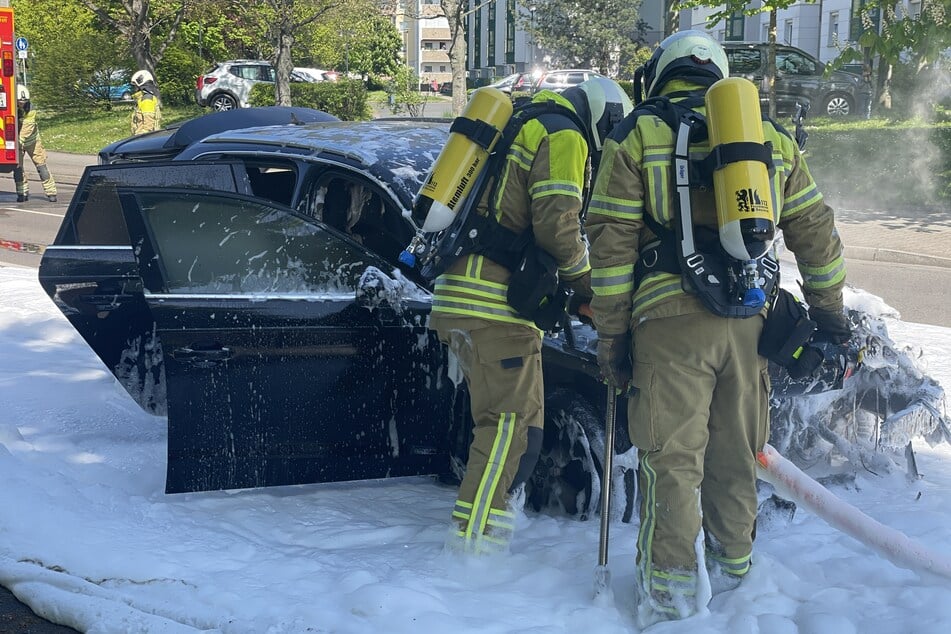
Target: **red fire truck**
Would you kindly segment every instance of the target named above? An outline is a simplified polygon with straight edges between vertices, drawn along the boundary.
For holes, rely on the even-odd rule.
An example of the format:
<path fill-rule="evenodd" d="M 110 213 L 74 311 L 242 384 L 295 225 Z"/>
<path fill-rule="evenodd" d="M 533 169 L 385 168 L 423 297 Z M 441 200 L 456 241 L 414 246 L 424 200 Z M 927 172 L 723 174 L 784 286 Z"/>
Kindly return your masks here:
<path fill-rule="evenodd" d="M 0 7 L 0 128 L 4 145 L 3 150 L 0 154 L 0 173 L 12 172 L 18 163 L 18 139 L 16 115 L 14 10 L 9 7 Z"/>

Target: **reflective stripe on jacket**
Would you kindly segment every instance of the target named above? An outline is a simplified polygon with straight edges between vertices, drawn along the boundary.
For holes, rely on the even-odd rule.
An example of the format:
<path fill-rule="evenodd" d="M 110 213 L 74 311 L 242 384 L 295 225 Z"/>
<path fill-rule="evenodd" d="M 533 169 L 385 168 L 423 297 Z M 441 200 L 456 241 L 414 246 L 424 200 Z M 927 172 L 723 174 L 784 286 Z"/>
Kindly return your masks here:
<path fill-rule="evenodd" d="M 618 334 L 626 331 L 642 319 L 677 315 L 705 310 L 699 300 L 686 291 L 680 275 L 657 271 L 645 277 L 638 288 L 634 289 L 634 269 L 640 249 L 657 238 L 644 223 L 645 212 L 668 229 L 673 229 L 675 185 L 672 166 L 675 133 L 663 120 L 649 113 L 629 116 L 615 128 L 605 145 L 586 220 L 586 230 L 591 245 L 592 283 L 594 297 L 591 303 L 599 333 Z M 783 232 L 786 246 L 797 256 L 807 302 L 812 306 L 841 311 L 845 271 L 841 242 L 835 230 L 833 212 L 824 202 L 795 142 L 785 131 L 769 121 L 763 122 L 765 140 L 772 143 L 774 172 L 770 187 L 778 226 Z M 691 198 L 694 225 L 717 229 L 716 209 L 712 190 L 692 189 Z M 707 141 L 689 146 L 691 159 L 703 159 L 710 151 Z M 676 80 L 667 86 L 669 91 L 697 88 Z"/>
<path fill-rule="evenodd" d="M 582 207 L 582 194 L 587 178 L 587 145 L 583 135 L 569 118 L 560 114 L 546 113 L 525 123 L 517 134 L 508 153 L 496 188 L 492 208 L 501 224 L 519 234 L 532 227 L 536 244 L 553 256 L 558 264 L 561 277 L 567 281 L 576 280 L 590 270 L 586 245 L 582 238 L 579 217 Z M 434 318 L 474 318 L 530 325 L 530 321 L 519 317 L 506 301 L 510 272 L 502 266 L 483 256 L 473 254 L 458 258 L 436 281 L 432 313 Z M 566 99 L 550 91 L 541 91 L 532 101 L 552 100 L 573 110 Z M 478 209 L 480 213 L 488 214 L 488 193 L 484 193 Z"/>

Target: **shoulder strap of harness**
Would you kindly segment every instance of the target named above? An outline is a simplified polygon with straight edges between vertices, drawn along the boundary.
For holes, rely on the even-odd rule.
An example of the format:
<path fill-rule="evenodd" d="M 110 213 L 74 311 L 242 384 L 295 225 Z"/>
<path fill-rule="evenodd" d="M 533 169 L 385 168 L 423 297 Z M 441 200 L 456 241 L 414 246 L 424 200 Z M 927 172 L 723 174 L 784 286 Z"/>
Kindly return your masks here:
<path fill-rule="evenodd" d="M 584 134 L 585 127 L 579 116 L 569 108 L 556 102 L 547 100 L 539 102 L 523 102 L 517 104 L 512 116 L 507 123 L 486 164 L 463 209 L 458 213 L 449 227 L 435 237 L 431 257 L 424 263 L 421 273 L 428 279 L 433 279 L 442 273 L 458 258 L 471 253 L 475 253 L 489 258 L 510 270 L 514 270 L 518 265 L 523 249 L 535 239 L 530 228 L 518 234 L 499 223 L 492 208 L 487 215 L 479 214 L 476 209 L 485 192 L 486 187 L 490 187 L 489 201 L 491 206 L 495 197 L 499 181 L 498 174 L 518 133 L 527 122 L 547 114 L 558 114 L 566 117 Z M 466 127 L 466 132 L 479 135 L 478 125 Z M 452 126 L 461 119 L 457 117 Z"/>

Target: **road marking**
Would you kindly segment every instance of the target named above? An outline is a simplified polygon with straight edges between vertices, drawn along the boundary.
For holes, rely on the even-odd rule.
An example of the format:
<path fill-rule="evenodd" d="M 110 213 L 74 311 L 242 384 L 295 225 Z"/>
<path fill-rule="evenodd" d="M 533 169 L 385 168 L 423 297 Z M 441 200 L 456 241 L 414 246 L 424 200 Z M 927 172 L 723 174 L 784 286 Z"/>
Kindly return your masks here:
<path fill-rule="evenodd" d="M 15 211 L 39 215 L 43 215 L 62 218 L 63 214 L 52 213 L 25 209 L 21 208 L 7 207 L 0 207 L 1 210 Z"/>

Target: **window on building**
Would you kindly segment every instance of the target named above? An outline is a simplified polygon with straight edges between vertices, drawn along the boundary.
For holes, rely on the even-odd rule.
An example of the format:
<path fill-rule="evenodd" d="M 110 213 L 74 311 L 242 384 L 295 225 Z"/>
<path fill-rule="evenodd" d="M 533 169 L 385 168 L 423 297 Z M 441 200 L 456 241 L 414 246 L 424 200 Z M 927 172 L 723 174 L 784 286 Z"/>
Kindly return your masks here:
<path fill-rule="evenodd" d="M 446 42 L 439 42 L 439 50 L 447 50 L 447 46 Z"/>
<path fill-rule="evenodd" d="M 443 73 L 448 72 L 447 70 L 447 66 L 445 65 L 440 65 L 439 68 L 439 72 Z"/>
<path fill-rule="evenodd" d="M 496 18 L 497 8 L 496 3 L 492 3 L 488 9 L 487 39 L 488 55 L 488 65 L 493 65 L 498 61 L 497 57 L 496 42 Z"/>
<path fill-rule="evenodd" d="M 913 19 L 919 18 L 921 14 L 921 0 L 910 0 L 908 7 L 908 16 Z"/>
<path fill-rule="evenodd" d="M 835 11 L 829 13 L 828 32 L 828 39 L 827 46 L 835 46 L 840 43 L 839 32 L 839 12 Z"/>
<path fill-rule="evenodd" d="M 856 42 L 862 34 L 866 31 L 866 23 L 873 32 L 878 33 L 880 29 L 880 9 L 877 7 L 867 7 L 868 0 L 852 0 L 850 19 L 849 39 Z M 867 19 L 862 18 L 867 15 Z"/>
<path fill-rule="evenodd" d="M 768 24 L 764 24 L 762 28 L 762 36 L 761 41 L 765 42 L 768 41 L 769 37 L 769 26 Z"/>
<path fill-rule="evenodd" d="M 784 26 L 784 31 L 783 42 L 788 45 L 792 45 L 793 41 L 793 20 L 786 20 Z"/>
<path fill-rule="evenodd" d="M 737 11 L 732 14 L 726 23 L 725 41 L 744 41 L 745 21 L 745 17 L 741 11 Z"/>
<path fill-rule="evenodd" d="M 432 42 L 424 42 L 422 46 L 423 50 L 434 50 L 434 43 Z"/>
<path fill-rule="evenodd" d="M 423 70 L 424 72 L 428 73 L 432 73 L 433 71 L 433 66 L 431 65 L 424 65 Z"/>

